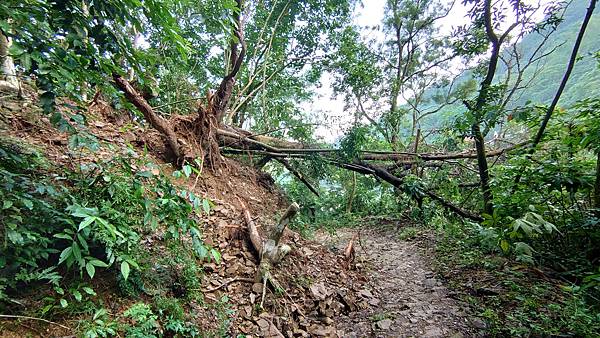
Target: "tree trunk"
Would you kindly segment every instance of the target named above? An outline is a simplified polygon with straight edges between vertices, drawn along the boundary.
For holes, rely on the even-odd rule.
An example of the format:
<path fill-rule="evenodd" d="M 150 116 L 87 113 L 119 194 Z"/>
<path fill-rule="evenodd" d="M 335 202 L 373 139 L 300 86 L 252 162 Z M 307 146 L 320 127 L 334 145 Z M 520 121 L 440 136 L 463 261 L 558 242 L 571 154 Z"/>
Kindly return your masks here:
<path fill-rule="evenodd" d="M 4 35 L 0 30 L 0 89 L 18 90 L 19 86 L 18 79 L 16 75 L 16 71 L 12 57 L 9 54 L 9 49 L 12 43 L 11 39 Z"/>
<path fill-rule="evenodd" d="M 496 72 L 497 65 L 499 58 L 500 48 L 503 41 L 517 24 L 516 22 L 508 28 L 500 37 L 494 32 L 494 25 L 492 21 L 491 6 L 491 0 L 485 0 L 484 5 L 484 22 L 487 37 L 492 46 L 492 50 L 486 76 L 482 82 L 476 102 L 475 107 L 469 107 L 473 114 L 475 120 L 471 128 L 473 137 L 475 142 L 483 202 L 483 211 L 488 214 L 493 214 L 493 197 L 489 183 L 490 179 L 484 141 L 485 135 L 482 134 L 480 126 L 481 121 L 485 115 L 483 111 L 487 103 L 489 90 Z"/>
<path fill-rule="evenodd" d="M 137 109 L 141 111 L 147 121 L 165 137 L 170 148 L 174 156 L 174 162 L 178 164 L 182 164 L 184 154 L 183 153 L 179 145 L 177 136 L 169 122 L 156 114 L 148 103 L 125 78 L 115 73 L 113 74 L 113 78 L 118 88 L 122 90 L 129 102 L 131 102 Z"/>
<path fill-rule="evenodd" d="M 243 32 L 244 24 L 242 16 L 243 6 L 243 0 L 237 0 L 237 4 L 238 10 L 234 12 L 233 35 L 230 45 L 230 50 L 229 65 L 231 70 L 225 76 L 222 80 L 214 96 L 210 105 L 210 112 L 216 119 L 219 125 L 222 123 L 230 100 L 235 82 L 235 78 L 240 69 L 246 53 L 246 45 Z M 240 45 L 240 49 L 238 54 L 238 45 Z"/>
<path fill-rule="evenodd" d="M 472 127 L 472 131 L 475 143 L 477 154 L 478 169 L 480 178 L 480 184 L 482 192 L 483 198 L 483 209 L 486 214 L 493 215 L 493 197 L 489 183 L 490 179 L 488 165 L 485 148 L 484 139 L 479 127 L 479 124 L 474 124 Z"/>
<path fill-rule="evenodd" d="M 356 172 L 353 172 L 352 187 L 350 193 L 348 197 L 346 208 L 346 213 L 351 213 L 354 199 L 356 194 L 356 187 L 357 183 Z"/>
<path fill-rule="evenodd" d="M 599 150 L 597 155 L 596 176 L 594 192 L 594 207 L 596 210 L 595 214 L 596 213 L 597 217 L 600 217 L 600 150 Z"/>

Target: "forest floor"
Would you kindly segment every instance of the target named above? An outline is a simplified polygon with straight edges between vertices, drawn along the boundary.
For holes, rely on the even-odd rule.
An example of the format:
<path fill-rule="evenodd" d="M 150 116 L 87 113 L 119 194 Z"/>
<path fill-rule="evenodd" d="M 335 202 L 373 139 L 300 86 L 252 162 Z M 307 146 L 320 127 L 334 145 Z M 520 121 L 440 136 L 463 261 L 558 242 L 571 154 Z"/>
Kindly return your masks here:
<path fill-rule="evenodd" d="M 466 337 L 479 336 L 485 325 L 481 320 L 469 316 L 467 306 L 456 299 L 452 298 L 452 292 L 447 289 L 442 280 L 437 276 L 431 263 L 427 248 L 427 239 L 423 237 L 406 239 L 402 237 L 397 226 L 391 227 L 372 227 L 360 230 L 348 228 L 337 230 L 335 234 L 321 232 L 316 234 L 315 239 L 335 251 L 343 251 L 349 240 L 359 231 L 359 242 L 356 249 L 355 268 L 366 273 L 368 282 L 360 292 L 360 296 L 366 299 L 370 306 L 339 318 L 338 333 L 344 337 Z"/>
<path fill-rule="evenodd" d="M 482 252 L 476 234 L 468 232 L 466 226 L 418 226 L 407 220 L 371 216 L 359 220 L 360 228 L 340 228 L 333 234 L 323 231 L 313 234 L 316 241 L 308 240 L 292 229 L 286 230 L 282 240 L 293 250 L 273 272 L 284 291 L 268 289 L 262 306 L 262 285 L 253 281 L 258 265 L 256 252 L 250 245 L 238 200 L 244 201 L 260 231 L 267 233 L 289 202 L 270 176 L 232 159 L 227 159 L 222 172 L 204 171 L 200 177 L 172 179 L 175 184 L 213 202 L 213 208 L 199 222 L 205 243 L 219 250 L 222 256 L 220 262 L 201 260 L 182 260 L 179 252 L 172 251 L 164 238 L 164 229 L 145 233 L 139 245 L 150 277 L 142 290 L 134 296 L 115 279 L 116 269 L 106 270 L 88 283 L 99 295 L 66 309 L 58 308 L 55 313 L 39 314 L 52 290 L 46 283 L 23 289 L 11 296 L 27 306 L 11 304 L 2 313 L 48 318 L 72 330 L 64 330 L 41 321 L 16 320 L 9 318 L 0 319 L 0 337 L 42 336 L 47 337 L 72 336 L 92 324 L 90 310 L 100 306 L 111 314 L 106 318 L 125 330 L 134 324 L 122 313 L 136 302 L 149 303 L 156 312 L 161 301 L 167 300 L 183 307 L 187 320 L 208 336 L 282 337 L 421 337 L 534 336 L 560 335 L 593 336 L 597 329 L 597 319 L 586 314 L 559 282 L 549 278 L 550 273 L 510 260 L 502 255 Z M 0 100 L 0 139 L 8 139 L 26 149 L 35 149 L 44 156 L 49 164 L 47 175 L 68 170 L 77 172 L 82 164 L 95 163 L 102 168 L 108 160 L 136 158 L 139 163 L 153 164 L 161 175 L 171 178 L 175 169 L 147 148 L 160 153 L 164 144 L 156 131 L 138 125 L 126 114 L 100 102 L 87 108 L 88 121 L 81 131 L 82 135 L 95 135 L 100 147 L 93 152 L 70 146 L 73 136 L 56 130 L 47 117 L 43 117 L 32 100 Z M 355 260 L 349 267 L 342 252 L 357 232 Z M 181 295 L 171 286 L 188 285 L 188 293 Z M 194 271 L 190 278 L 184 271 Z"/>

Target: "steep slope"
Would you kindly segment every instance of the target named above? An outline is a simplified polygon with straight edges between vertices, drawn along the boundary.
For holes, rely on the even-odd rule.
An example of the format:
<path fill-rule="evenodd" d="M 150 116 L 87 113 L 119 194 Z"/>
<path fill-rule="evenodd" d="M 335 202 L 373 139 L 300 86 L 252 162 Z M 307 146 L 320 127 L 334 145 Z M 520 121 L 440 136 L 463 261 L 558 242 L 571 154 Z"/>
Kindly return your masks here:
<path fill-rule="evenodd" d="M 316 243 L 304 239 L 291 230 L 286 230 L 282 241 L 292 247 L 291 253 L 273 272 L 283 289 L 275 291 L 256 282 L 258 258 L 249 240 L 239 201 L 243 200 L 262 233 L 267 233 L 288 203 L 269 176 L 243 164 L 227 159 L 221 171 L 217 172 L 204 168 L 201 173 L 174 179 L 175 169 L 146 151 L 148 144 L 156 141 L 161 136 L 131 120 L 127 113 L 116 111 L 99 99 L 82 112 L 65 101 L 61 108 L 63 114 L 83 113 L 87 118 L 75 135 L 57 130 L 35 105 L 37 99 L 35 92 L 28 92 L 24 100 L 5 95 L 0 102 L 2 141 L 17 153 L 37 151 L 50 165 L 36 175 L 52 178 L 62 172 L 79 171 L 112 163 L 126 163 L 135 172 L 145 177 L 160 176 L 173 181 L 177 188 L 210 201 L 210 211 L 198 220 L 205 247 L 217 249 L 213 259 L 201 258 L 188 259 L 180 250 L 197 245 L 190 237 L 183 235 L 177 247 L 169 239 L 169 224 L 159 223 L 156 229 L 149 227 L 140 232 L 139 259 L 144 268 L 130 273 L 129 281 L 121 279 L 117 266 L 98 270 L 91 280 L 85 275 L 79 277 L 63 268 L 59 269 L 66 289 L 72 281 L 83 282 L 95 291 L 81 301 L 69 298 L 69 305 L 46 307 L 60 297 L 53 288 L 43 283 L 20 284 L 26 288 L 6 290 L 7 298 L 0 299 L 1 314 L 10 318 L 0 318 L 0 335 L 4 337 L 19 337 L 31 335 L 60 336 L 98 334 L 99 330 L 110 336 L 117 333 L 148 332 L 159 335 L 247 336 L 293 336 L 336 335 L 335 316 L 355 310 L 360 306 L 356 294 L 364 281 L 357 271 L 344 269 L 339 258 Z M 84 139 L 96 145 L 91 149 L 76 147 Z M 10 272 L 0 267 L 0 277 L 10 276 Z M 152 187 L 142 185 L 141 189 L 148 190 Z M 94 169 L 88 175 L 98 175 Z M 153 325 L 144 326 L 145 320 Z M 120 170 L 118 166 L 109 170 Z M 55 321 L 50 323 L 39 319 Z"/>
<path fill-rule="evenodd" d="M 555 94 L 566 68 L 575 39 L 586 11 L 588 2 L 582 0 L 571 2 L 564 13 L 563 20 L 545 44 L 540 54 L 551 53 L 530 67 L 524 72 L 522 84 L 529 84 L 524 88 L 516 91 L 507 108 L 522 107 L 530 103 L 535 104 L 550 104 Z M 579 54 L 581 58 L 575 66 L 568 83 L 559 102 L 559 106 L 569 106 L 580 100 L 588 97 L 600 89 L 600 68 L 597 60 L 594 56 L 600 49 L 600 41 L 595 35 L 600 29 L 600 16 L 596 13 L 591 19 L 581 46 Z M 422 119 L 422 129 L 436 129 L 451 121 L 465 111 L 464 105 L 459 102 L 445 108 L 441 111 Z M 540 34 L 533 32 L 524 37 L 516 47 L 525 61 L 538 46 L 542 39 Z M 495 78 L 496 83 L 504 81 L 507 76 L 507 66 L 500 61 Z M 469 70 L 460 76 L 456 83 L 462 83 L 473 79 L 473 72 Z M 437 93 L 445 93 L 447 88 L 432 90 L 431 96 Z M 512 80 L 516 75 L 512 73 Z"/>

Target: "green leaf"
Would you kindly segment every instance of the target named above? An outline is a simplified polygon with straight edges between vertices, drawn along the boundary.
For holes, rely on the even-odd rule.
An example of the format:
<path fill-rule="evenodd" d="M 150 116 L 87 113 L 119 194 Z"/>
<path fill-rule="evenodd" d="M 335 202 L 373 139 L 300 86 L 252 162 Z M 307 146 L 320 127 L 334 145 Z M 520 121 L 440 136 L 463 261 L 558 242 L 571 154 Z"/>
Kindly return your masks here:
<path fill-rule="evenodd" d="M 76 243 L 78 242 L 73 242 L 72 247 L 72 251 L 74 256 L 77 261 L 81 261 L 82 255 L 81 257 L 81 252 L 78 244 Z"/>
<path fill-rule="evenodd" d="M 125 260 L 124 262 L 122 262 L 120 267 L 121 273 L 124 279 L 127 280 L 130 272 L 130 268 L 129 263 L 128 264 Z"/>
<path fill-rule="evenodd" d="M 500 246 L 504 253 L 507 253 L 509 249 L 509 245 L 508 241 L 504 240 L 503 240 L 500 242 Z"/>
<path fill-rule="evenodd" d="M 10 241 L 14 244 L 19 245 L 23 245 L 24 243 L 24 239 L 22 235 L 18 232 L 14 230 L 10 229 L 7 231 L 7 235 Z"/>
<path fill-rule="evenodd" d="M 23 199 L 22 201 L 25 206 L 30 210 L 34 209 L 33 208 L 33 204 L 32 201 L 27 199 Z"/>
<path fill-rule="evenodd" d="M 217 250 L 213 248 L 210 251 L 211 254 L 217 264 L 220 264 L 221 259 L 221 255 L 218 250 Z"/>
<path fill-rule="evenodd" d="M 62 308 L 66 308 L 68 305 L 67 299 L 66 301 L 63 297 L 62 299 L 61 297 L 60 302 Z"/>
<path fill-rule="evenodd" d="M 97 267 L 104 267 L 104 268 L 108 267 L 108 264 L 107 264 L 102 261 L 95 259 L 94 259 L 90 261 L 90 264 Z"/>
<path fill-rule="evenodd" d="M 83 287 L 82 290 L 86 293 L 90 295 L 95 296 L 96 294 L 96 293 L 92 288 L 88 287 Z"/>
<path fill-rule="evenodd" d="M 54 235 L 53 236 L 53 237 L 67 240 L 72 240 L 72 236 L 64 233 L 59 233 Z"/>
<path fill-rule="evenodd" d="M 71 256 L 72 250 L 72 246 L 70 246 L 66 248 L 61 252 L 58 264 L 60 264 L 59 265 L 65 261 Z"/>
<path fill-rule="evenodd" d="M 13 203 L 12 201 L 6 200 L 4 201 L 3 202 L 3 209 L 7 209 L 11 207 L 12 207 Z"/>
<path fill-rule="evenodd" d="M 88 226 L 96 220 L 96 217 L 92 216 L 88 216 L 81 222 L 80 223 L 78 229 L 79 232 Z"/>
<path fill-rule="evenodd" d="M 87 272 L 90 278 L 90 279 L 94 279 L 93 278 L 95 274 L 95 268 L 93 264 L 90 263 L 92 262 L 87 262 L 85 266 Z"/>
<path fill-rule="evenodd" d="M 210 210 L 210 204 L 208 200 L 207 199 L 203 199 L 202 204 L 203 209 L 206 214 L 209 214 Z"/>
<path fill-rule="evenodd" d="M 25 51 L 19 44 L 12 44 L 9 49 L 9 55 L 11 55 L 13 57 L 17 57 L 26 52 Z"/>
<path fill-rule="evenodd" d="M 73 295 L 75 299 L 79 302 L 81 302 L 82 298 L 82 294 L 78 291 L 76 290 L 72 292 Z"/>
<path fill-rule="evenodd" d="M 88 252 L 89 250 L 89 248 L 86 240 L 82 235 L 78 233 L 77 236 L 76 236 L 80 244 L 84 251 L 84 252 Z"/>
<path fill-rule="evenodd" d="M 207 257 L 208 255 L 208 250 L 204 245 L 200 244 L 196 245 L 194 245 L 194 250 L 195 248 L 196 253 L 200 259 L 203 259 Z"/>
<path fill-rule="evenodd" d="M 191 166 L 189 165 L 184 165 L 182 168 L 184 175 L 188 178 L 190 177 L 192 170 L 191 171 Z"/>
<path fill-rule="evenodd" d="M 98 209 L 96 208 L 90 208 L 82 207 L 78 205 L 73 205 L 68 208 L 71 213 L 71 215 L 77 217 L 84 218 L 92 216 L 96 216 L 98 213 Z"/>

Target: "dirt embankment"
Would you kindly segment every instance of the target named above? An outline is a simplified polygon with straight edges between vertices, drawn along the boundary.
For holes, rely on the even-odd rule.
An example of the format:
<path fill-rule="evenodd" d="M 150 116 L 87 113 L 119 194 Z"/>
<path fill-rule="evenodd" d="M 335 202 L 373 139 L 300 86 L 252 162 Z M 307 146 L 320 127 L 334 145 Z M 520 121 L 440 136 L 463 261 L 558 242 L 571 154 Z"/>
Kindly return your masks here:
<path fill-rule="evenodd" d="M 262 302 L 262 284 L 253 282 L 257 272 L 258 259 L 249 242 L 245 224 L 237 198 L 244 200 L 263 235 L 276 222 L 278 215 L 284 211 L 288 202 L 275 185 L 271 177 L 248 166 L 228 159 L 219 171 L 204 168 L 201 176 L 176 180 L 179 185 L 213 202 L 215 206 L 209 216 L 202 220 L 202 229 L 205 242 L 219 250 L 222 256 L 221 263 L 198 261 L 203 271 L 201 282 L 204 301 L 192 301 L 184 304 L 189 317 L 202 332 L 212 331 L 223 322 L 214 305 L 228 295 L 227 308 L 229 327 L 226 335 L 278 337 L 340 336 L 336 328 L 337 318 L 368 306 L 358 295 L 365 280 L 357 271 L 344 269 L 338 256 L 317 243 L 306 240 L 293 231 L 286 231 L 282 241 L 292 247 L 291 253 L 272 272 L 284 288 L 280 291 L 267 289 L 263 306 L 258 305 Z M 93 135 L 100 145 L 99 150 L 73 150 L 69 145 L 69 134 L 58 131 L 36 105 L 35 94 L 28 93 L 25 100 L 4 97 L 0 102 L 0 127 L 3 137 L 9 137 L 26 147 L 35 146 L 58 168 L 74 169 L 83 163 L 108 160 L 132 150 L 139 156 L 146 156 L 157 164 L 163 174 L 170 176 L 174 168 L 160 159 L 160 146 L 164 143 L 157 132 L 146 128 L 131 119 L 127 113 L 116 111 L 104 102 L 95 100 L 82 114 L 87 118 L 83 132 Z M 93 283 L 98 293 L 97 299 L 118 319 L 123 310 L 136 301 L 152 302 L 152 295 L 143 295 L 136 299 L 128 299 L 119 294 L 112 275 L 98 273 Z M 61 336 L 77 334 L 76 328 L 70 331 L 39 321 L 0 320 L 1 336 L 23 336 L 30 335 Z M 151 255 L 158 255 L 167 248 L 160 233 L 154 233 L 141 240 Z M 85 315 L 50 318 L 62 325 L 73 328 Z M 22 309 L 21 314 L 34 314 L 36 309 Z M 62 111 L 78 112 L 72 108 L 61 107 Z"/>

